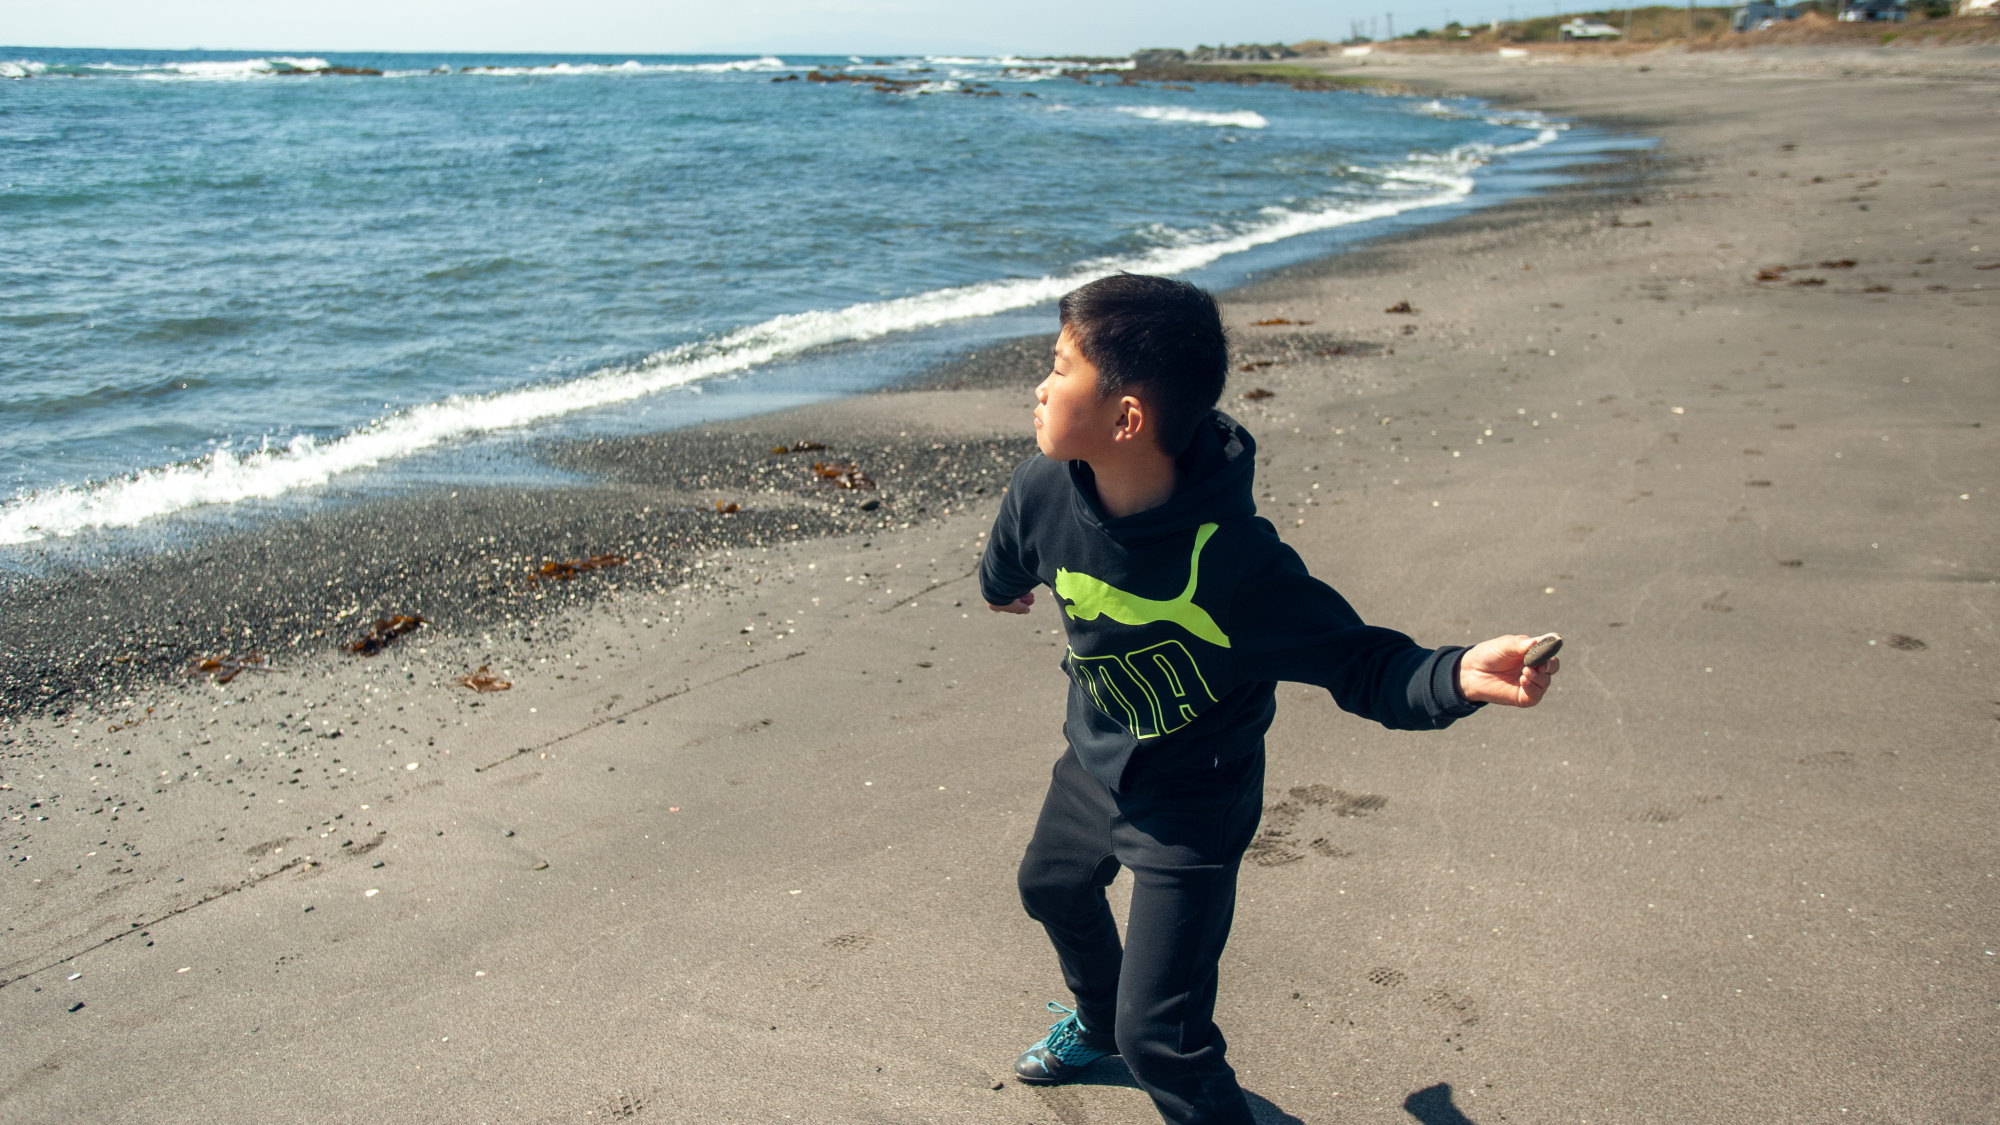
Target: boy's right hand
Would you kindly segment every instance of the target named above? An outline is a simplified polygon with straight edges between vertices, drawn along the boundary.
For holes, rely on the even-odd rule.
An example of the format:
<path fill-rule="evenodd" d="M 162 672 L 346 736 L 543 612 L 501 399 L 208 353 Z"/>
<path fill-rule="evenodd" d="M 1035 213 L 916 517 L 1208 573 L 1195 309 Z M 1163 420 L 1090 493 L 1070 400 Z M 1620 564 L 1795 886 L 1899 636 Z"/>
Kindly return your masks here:
<path fill-rule="evenodd" d="M 1503 635 L 1480 643 L 1465 651 L 1460 658 L 1458 673 L 1459 694 L 1468 701 L 1532 708 L 1542 699 L 1561 663 L 1559 658 L 1551 656 L 1542 664 L 1529 666 L 1524 661 L 1538 638 L 1522 635 Z"/>
<path fill-rule="evenodd" d="M 1034 601 L 1034 593 L 1030 591 L 1010 603 L 1003 605 L 988 603 L 989 609 L 995 612 L 1018 614 L 1028 614 Z"/>

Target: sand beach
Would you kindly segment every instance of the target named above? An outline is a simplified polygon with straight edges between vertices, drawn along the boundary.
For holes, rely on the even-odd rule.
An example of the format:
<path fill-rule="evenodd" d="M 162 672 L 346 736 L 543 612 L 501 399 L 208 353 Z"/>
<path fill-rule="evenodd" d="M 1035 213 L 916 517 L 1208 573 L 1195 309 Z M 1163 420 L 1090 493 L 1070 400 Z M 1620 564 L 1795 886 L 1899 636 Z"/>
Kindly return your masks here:
<path fill-rule="evenodd" d="M 1583 57 L 1361 56 L 1325 66 L 1604 125 L 1658 140 L 1547 191 L 1270 276 L 1225 296 L 1239 365 L 1223 404 L 1259 437 L 1261 512 L 1369 619 L 1435 644 L 1557 629 L 1570 639 L 1555 690 L 1537 711 L 1480 715 L 1436 735 L 1388 733 L 1341 713 L 1318 689 L 1281 686 L 1263 828 L 1246 863 L 1217 1019 L 1266 1122 L 1976 1122 L 2000 1119 L 2000 908 L 1992 826 L 2000 820 L 2000 450 L 2000 216 L 1993 211 L 2000 63 L 1978 53 L 1797 51 Z M 971 575 L 1008 469 L 1032 449 L 1027 413 L 1046 338 L 985 350 L 905 388 L 694 431 L 550 448 L 597 485 L 390 501 L 54 581 L 9 584 L 0 913 L 0 1119 L 15 1121 L 775 1122 L 1144 1123 L 1158 1118 L 1113 1060 L 1073 1087 L 1030 1089 L 1008 1069 L 1062 989 L 1041 933 L 1017 906 L 1013 872 L 1061 741 L 1060 622 L 988 614 Z M 430 621 L 364 659 L 339 646 L 395 612 Z M 180 672 L 189 649 L 268 658 L 224 682 Z M 519 561 L 609 555 L 621 564 L 535 578 Z M 818 484 L 812 462 L 865 473 L 873 489 Z M 483 667 L 509 691 L 463 687 Z"/>

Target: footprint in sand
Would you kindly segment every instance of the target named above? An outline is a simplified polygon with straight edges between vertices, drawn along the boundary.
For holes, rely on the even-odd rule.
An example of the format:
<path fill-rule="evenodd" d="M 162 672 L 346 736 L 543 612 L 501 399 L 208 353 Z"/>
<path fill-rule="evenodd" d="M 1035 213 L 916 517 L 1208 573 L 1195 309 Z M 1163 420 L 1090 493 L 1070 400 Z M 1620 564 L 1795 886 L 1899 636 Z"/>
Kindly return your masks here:
<path fill-rule="evenodd" d="M 1459 996 L 1443 988 L 1434 988 L 1425 994 L 1423 1002 L 1426 1006 L 1438 1011 L 1455 1020 L 1462 1026 L 1471 1026 L 1480 1022 L 1476 1002 L 1469 998 Z"/>
<path fill-rule="evenodd" d="M 1720 801 L 1724 798 L 1718 795 L 1698 795 L 1693 797 L 1644 808 L 1631 815 L 1630 819 L 1640 824 L 1663 825 L 1678 822 L 1690 813 L 1710 804 Z"/>
<path fill-rule="evenodd" d="M 652 1099 L 648 1093 L 618 1091 L 599 1105 L 591 1117 L 598 1119 L 629 1119 L 638 1117 L 650 1107 Z"/>
<path fill-rule="evenodd" d="M 1825 768 L 1837 768 L 1854 766 L 1858 760 L 1856 754 L 1851 751 L 1842 749 L 1832 749 L 1802 756 L 1797 759 L 1799 764 Z"/>
<path fill-rule="evenodd" d="M 1387 807 L 1387 796 L 1371 794 L 1352 794 L 1320 783 L 1290 788 L 1287 798 L 1265 807 L 1264 825 L 1246 851 L 1246 858 L 1255 865 L 1271 867 L 1285 865 L 1305 859 L 1306 849 L 1328 858 L 1341 858 L 1353 855 L 1352 851 L 1337 846 L 1325 834 L 1305 835 L 1312 829 L 1302 827 L 1302 822 L 1323 818 L 1329 814 L 1335 817 L 1356 817 L 1368 815 Z"/>
<path fill-rule="evenodd" d="M 1475 1026 L 1480 1020 L 1477 1001 L 1441 987 L 1432 987 L 1421 994 L 1420 1002 L 1424 1007 L 1444 1016 L 1461 1027 Z M 1385 966 L 1370 969 L 1366 974 L 1366 979 L 1376 985 L 1397 990 L 1409 982 L 1409 976 L 1401 970 Z"/>

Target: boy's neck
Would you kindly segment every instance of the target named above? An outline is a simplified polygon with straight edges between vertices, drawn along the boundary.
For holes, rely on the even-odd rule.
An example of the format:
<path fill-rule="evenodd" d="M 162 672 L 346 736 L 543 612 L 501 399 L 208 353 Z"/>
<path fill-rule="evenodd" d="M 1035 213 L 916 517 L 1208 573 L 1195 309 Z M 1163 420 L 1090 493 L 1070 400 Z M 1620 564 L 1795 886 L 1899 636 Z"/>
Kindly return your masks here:
<path fill-rule="evenodd" d="M 1116 519 L 1146 511 L 1166 503 L 1174 494 L 1178 481 L 1178 472 L 1175 459 L 1165 454 L 1151 441 L 1142 447 L 1089 461 L 1100 507 L 1108 518 Z"/>

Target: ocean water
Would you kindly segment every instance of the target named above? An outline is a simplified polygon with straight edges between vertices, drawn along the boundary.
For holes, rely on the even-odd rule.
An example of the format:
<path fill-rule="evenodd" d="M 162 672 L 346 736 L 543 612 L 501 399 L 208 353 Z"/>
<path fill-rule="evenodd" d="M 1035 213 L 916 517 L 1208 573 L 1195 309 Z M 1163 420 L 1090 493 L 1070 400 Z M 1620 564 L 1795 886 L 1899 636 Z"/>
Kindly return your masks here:
<path fill-rule="evenodd" d="M 529 437 L 676 425 L 875 387 L 981 340 L 1049 328 L 1048 304 L 1071 286 L 1115 269 L 1182 274 L 1225 286 L 1252 269 L 1326 251 L 1326 238 L 1452 212 L 1521 185 L 1535 158 L 1589 147 L 1563 123 L 1466 102 L 1218 85 L 1120 84 L 1121 69 L 1032 59 L 271 55 L 0 48 L 0 547 L 15 566 L 38 547 L 366 494 L 367 490 L 510 471 L 502 450 Z"/>

